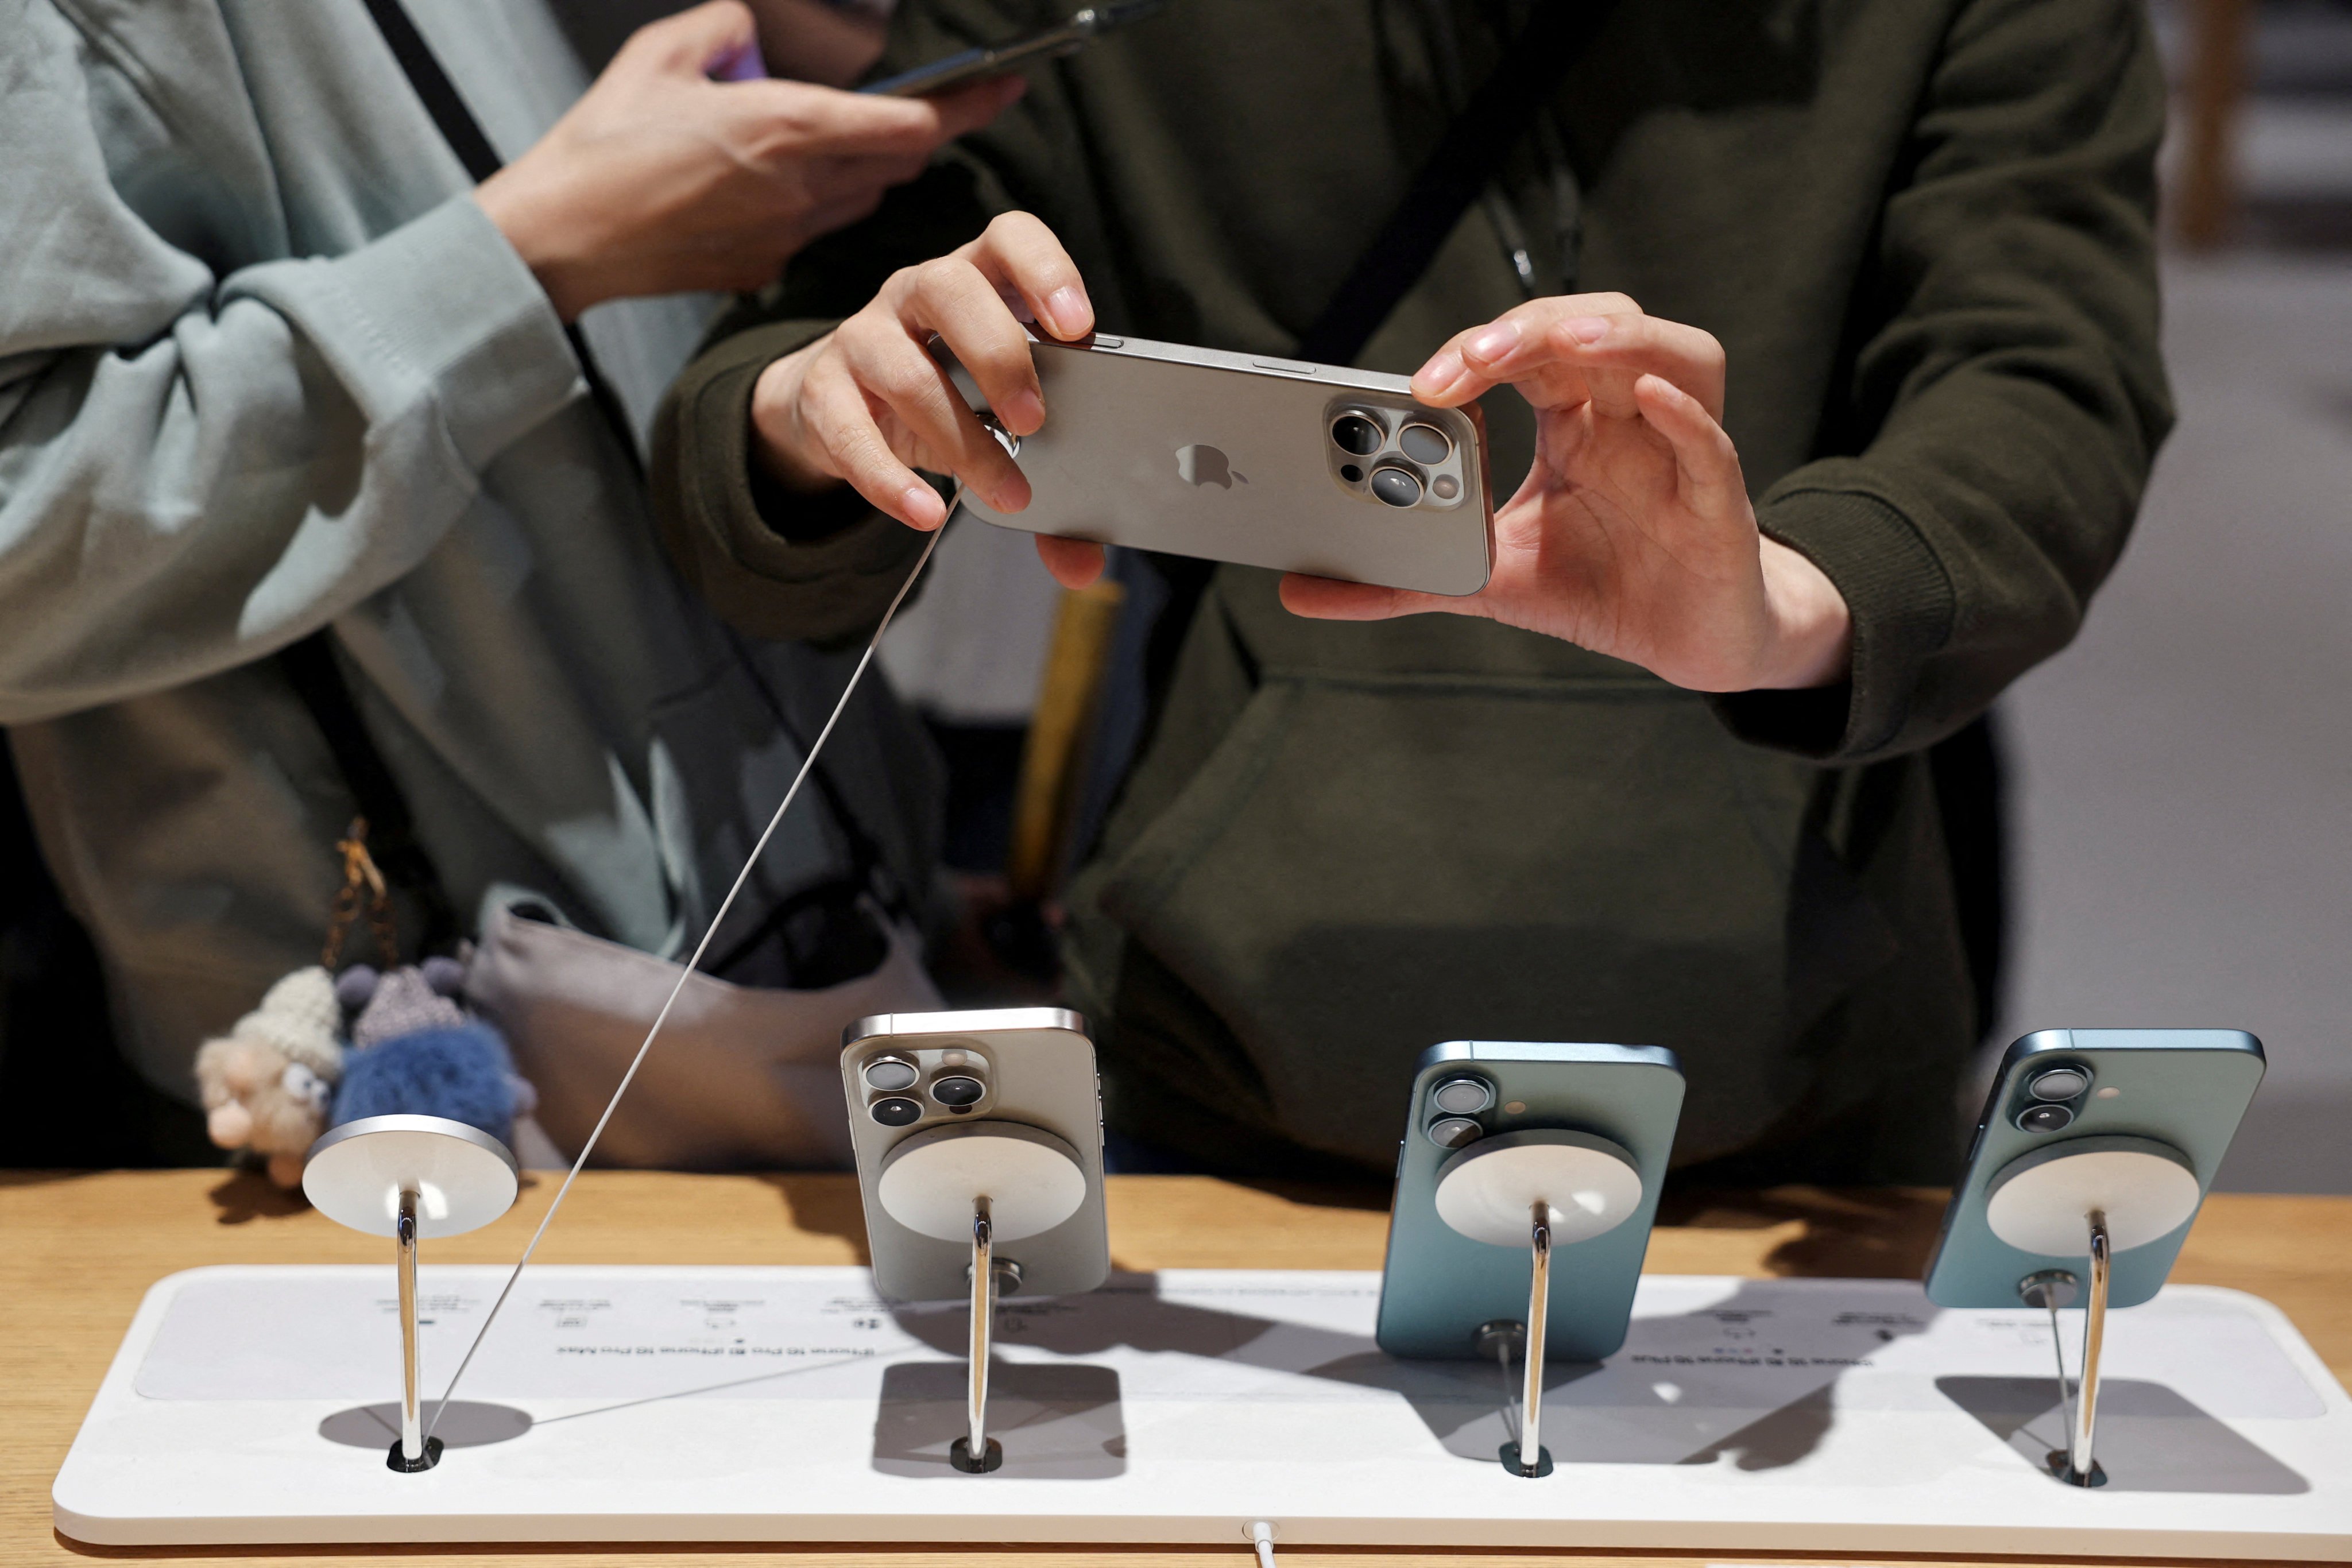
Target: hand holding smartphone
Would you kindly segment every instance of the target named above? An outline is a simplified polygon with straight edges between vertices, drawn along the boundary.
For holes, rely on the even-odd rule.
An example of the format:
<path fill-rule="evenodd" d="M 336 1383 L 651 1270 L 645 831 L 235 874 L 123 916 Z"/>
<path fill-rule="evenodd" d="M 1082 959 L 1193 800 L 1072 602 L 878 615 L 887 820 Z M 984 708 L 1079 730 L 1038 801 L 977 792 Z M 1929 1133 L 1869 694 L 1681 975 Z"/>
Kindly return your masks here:
<path fill-rule="evenodd" d="M 948 508 L 917 469 L 953 476 L 966 505 L 989 520 L 1066 540 L 1113 543 L 1444 595 L 1473 595 L 1485 584 L 1494 554 L 1488 461 L 1476 407 L 1438 410 L 1414 401 L 1403 379 L 1276 359 L 1098 335 L 1081 277 L 1059 241 L 1033 215 L 1011 212 L 949 256 L 892 275 L 871 302 L 826 337 L 765 367 L 755 386 L 751 412 L 768 467 L 789 487 L 814 491 L 844 480 L 883 513 L 922 531 L 942 525 Z M 1064 545 L 1056 574 L 1065 572 L 1088 544 Z"/>

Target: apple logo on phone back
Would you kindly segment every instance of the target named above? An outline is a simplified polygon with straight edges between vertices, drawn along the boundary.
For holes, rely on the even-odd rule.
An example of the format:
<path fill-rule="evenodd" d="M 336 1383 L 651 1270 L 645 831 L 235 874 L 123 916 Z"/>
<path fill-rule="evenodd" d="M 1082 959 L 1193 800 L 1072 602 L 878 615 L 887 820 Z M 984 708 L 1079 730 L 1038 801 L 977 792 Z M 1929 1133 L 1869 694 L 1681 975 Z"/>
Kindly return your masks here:
<path fill-rule="evenodd" d="M 1176 453 L 1177 473 L 1183 482 L 1195 487 L 1211 485 L 1228 489 L 1235 483 L 1248 484 L 1246 476 L 1232 468 L 1227 455 L 1219 448 L 1202 443 L 1180 447 Z"/>

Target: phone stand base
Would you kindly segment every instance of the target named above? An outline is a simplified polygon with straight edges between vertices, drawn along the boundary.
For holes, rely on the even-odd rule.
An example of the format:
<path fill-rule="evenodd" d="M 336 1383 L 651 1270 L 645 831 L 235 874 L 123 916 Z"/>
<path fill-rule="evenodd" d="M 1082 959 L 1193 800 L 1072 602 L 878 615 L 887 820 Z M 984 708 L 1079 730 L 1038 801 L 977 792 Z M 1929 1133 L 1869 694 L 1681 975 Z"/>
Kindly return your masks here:
<path fill-rule="evenodd" d="M 2107 1478 L 2103 1467 L 2094 1459 L 2087 1480 L 2074 1468 L 2067 1451 L 2062 1448 L 2050 1450 L 2045 1457 L 2045 1463 L 2052 1475 L 2064 1484 L 2076 1487 L 2098 1488 L 2107 1485 Z"/>
<path fill-rule="evenodd" d="M 401 1366 L 384 1269 L 374 1265 L 205 1268 L 162 1280 L 139 1309 L 52 1488 L 55 1526 L 72 1541 L 127 1547 L 450 1542 L 988 1542 L 1235 1547 L 1253 1521 L 1275 1524 L 1284 1547 L 1562 1548 L 1727 1558 L 1741 1555 L 2352 1560 L 2352 1402 L 2277 1310 L 2236 1291 L 2179 1286 L 2110 1318 L 2096 1453 L 2107 1484 L 2087 1490 L 2054 1481 L 2043 1457 L 2067 1437 L 2043 1311 L 1937 1311 L 1910 1281 L 1644 1277 L 1624 1347 L 1601 1364 L 1549 1366 L 1541 1439 L 1552 1473 L 1523 1479 L 1496 1461 L 1513 1426 L 1495 1358 L 1401 1362 L 1373 1343 L 1379 1276 L 1356 1272 L 1177 1270 L 1118 1276 L 1094 1294 L 1003 1301 L 988 1394 L 992 1475 L 961 1470 L 953 1443 L 968 1435 L 968 1301 L 888 1304 L 860 1268 L 540 1266 L 526 1274 L 436 1434 L 446 1448 L 428 1474 L 389 1473 Z M 424 1263 L 421 1382 L 428 1412 L 508 1275 L 506 1267 Z"/>
<path fill-rule="evenodd" d="M 968 1437 L 958 1437 L 950 1444 L 949 1462 L 956 1469 L 967 1474 L 982 1474 L 992 1473 L 1002 1469 L 1004 1459 L 1003 1450 L 1000 1442 L 993 1438 L 987 1439 L 984 1452 L 977 1463 L 972 1458 Z"/>
<path fill-rule="evenodd" d="M 413 1460 L 404 1457 L 403 1442 L 396 1437 L 390 1446 L 387 1455 L 387 1468 L 398 1473 L 414 1474 L 430 1470 L 439 1464 L 445 1449 L 442 1438 L 428 1436 L 424 1441 L 422 1453 Z"/>
<path fill-rule="evenodd" d="M 1507 1474 L 1523 1479 L 1538 1479 L 1552 1474 L 1555 1467 L 1549 1449 L 1538 1447 L 1536 1467 L 1532 1476 L 1526 1474 L 1521 1457 L 1521 1446 L 1517 1441 L 1503 1443 L 1498 1452 L 1498 1459 Z"/>

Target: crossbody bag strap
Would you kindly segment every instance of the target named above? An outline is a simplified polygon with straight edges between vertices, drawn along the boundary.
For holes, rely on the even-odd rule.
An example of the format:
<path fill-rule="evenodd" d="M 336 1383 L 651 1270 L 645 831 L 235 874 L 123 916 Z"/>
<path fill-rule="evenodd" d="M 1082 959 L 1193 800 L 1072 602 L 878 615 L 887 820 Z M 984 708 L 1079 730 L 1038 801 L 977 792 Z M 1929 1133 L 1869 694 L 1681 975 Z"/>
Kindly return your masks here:
<path fill-rule="evenodd" d="M 502 161 L 400 0 L 364 0 L 372 19 L 447 144 L 477 184 L 488 180 L 503 167 Z M 822 762 L 814 771 L 817 787 L 848 843 L 855 875 L 894 914 L 905 913 L 908 898 L 891 873 L 879 845 L 856 814 Z M 620 402 L 601 371 L 593 353 L 576 322 L 565 329 L 593 398 L 624 449 L 644 473 L 634 432 Z M 730 631 L 730 648 L 780 725 L 797 745 L 806 747 L 753 661 Z"/>
<path fill-rule="evenodd" d="M 363 0 L 371 17 L 445 141 L 477 185 L 502 170 L 504 162 L 399 0 Z M 576 320 L 564 326 L 593 401 L 612 426 L 625 454 L 643 477 L 643 463 L 633 427 L 619 399 L 602 372 Z"/>
<path fill-rule="evenodd" d="M 1547 99 L 1567 68 L 1616 9 L 1620 0 L 1536 0 L 1532 14 L 1507 42 L 1503 57 L 1453 122 L 1386 222 L 1360 255 L 1318 319 L 1298 340 L 1297 357 L 1318 363 L 1349 366 L 1424 275 L 1450 235 L 1515 144 L 1533 129 Z M 1140 653 L 1140 695 L 1146 717 L 1130 757 L 1147 744 L 1183 640 L 1214 565 L 1184 557 L 1153 555 L 1150 564 L 1164 583 L 1168 596 Z"/>
<path fill-rule="evenodd" d="M 389 886 L 408 896 L 420 920 L 419 952 L 446 952 L 464 935 L 434 862 L 415 836 L 413 819 L 398 783 L 369 733 L 338 661 L 330 633 L 320 630 L 279 651 L 276 660 L 281 673 L 319 728 L 366 825 L 364 841 L 369 853 Z"/>
<path fill-rule="evenodd" d="M 1616 9 L 1617 0 L 1537 0 L 1532 15 L 1508 42 L 1501 59 L 1453 122 L 1433 154 L 1423 163 L 1389 219 L 1364 251 L 1298 345 L 1297 357 L 1323 364 L 1349 365 L 1433 264 L 1442 246 L 1513 146 L 1532 130 L 1542 107 L 1568 67 Z"/>
<path fill-rule="evenodd" d="M 388 884 L 408 897 L 420 915 L 422 951 L 446 950 L 464 932 L 436 868 L 415 834 L 413 818 L 396 778 L 370 734 L 336 653 L 331 632 L 320 630 L 283 649 L 276 657 L 281 674 L 312 717 L 367 825 L 367 849 Z M 445 141 L 477 183 L 499 171 L 501 161 L 398 0 L 364 0 L 370 16 Z M 575 327 L 567 329 L 588 385 L 634 462 L 637 452 L 627 423 Z"/>

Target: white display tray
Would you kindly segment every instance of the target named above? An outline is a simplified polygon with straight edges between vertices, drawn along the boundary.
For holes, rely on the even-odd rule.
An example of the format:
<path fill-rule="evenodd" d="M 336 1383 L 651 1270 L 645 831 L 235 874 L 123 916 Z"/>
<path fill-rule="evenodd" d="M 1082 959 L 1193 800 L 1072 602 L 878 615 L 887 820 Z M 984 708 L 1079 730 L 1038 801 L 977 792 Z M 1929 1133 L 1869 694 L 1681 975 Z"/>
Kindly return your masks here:
<path fill-rule="evenodd" d="M 2046 1319 L 2027 1311 L 1937 1311 L 1911 1282 L 1645 1277 L 1627 1345 L 1601 1367 L 1557 1368 L 1542 1433 L 1558 1469 L 1532 1481 L 1501 1469 L 1503 1373 L 1493 1364 L 1393 1362 L 1374 1347 L 1375 1274 L 1190 1270 L 1119 1277 L 1095 1296 L 1004 1304 L 991 1426 L 1007 1457 L 995 1475 L 962 1475 L 944 1457 L 963 1425 L 962 1309 L 888 1307 L 861 1269 L 538 1267 L 523 1279 L 440 1429 L 450 1448 L 436 1470 L 409 1476 L 387 1469 L 399 1362 L 390 1261 L 383 1267 L 212 1267 L 167 1277 L 148 1292 L 53 1488 L 58 1529 L 92 1544 L 601 1541 L 1239 1542 L 1260 1519 L 1286 1543 L 2352 1559 L 2352 1404 L 2282 1313 L 2231 1290 L 2180 1286 L 2112 1319 L 2097 1450 L 2111 1484 L 2089 1492 L 2053 1482 L 2040 1460 L 2062 1437 Z M 504 1277 L 502 1269 L 425 1266 L 425 1389 L 437 1395 Z"/>

